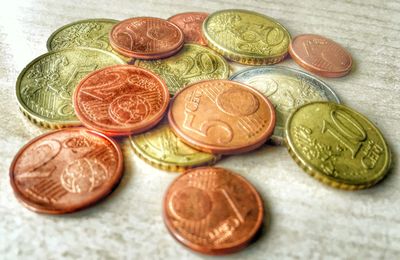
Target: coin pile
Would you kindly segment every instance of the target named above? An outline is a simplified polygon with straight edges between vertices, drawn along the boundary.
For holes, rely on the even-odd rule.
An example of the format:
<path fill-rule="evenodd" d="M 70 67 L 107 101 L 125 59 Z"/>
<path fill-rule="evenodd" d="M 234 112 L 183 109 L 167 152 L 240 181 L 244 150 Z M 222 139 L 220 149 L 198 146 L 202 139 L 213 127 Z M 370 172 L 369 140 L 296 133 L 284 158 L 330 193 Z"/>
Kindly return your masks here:
<path fill-rule="evenodd" d="M 164 220 L 167 228 L 178 241 L 195 251 L 207 254 L 224 254 L 234 252 L 248 245 L 260 229 L 264 218 L 263 204 L 260 196 L 251 184 L 242 177 L 225 169 L 210 166 L 224 155 L 243 153 L 256 149 L 268 141 L 275 145 L 286 144 L 289 153 L 304 171 L 324 183 L 337 188 L 352 190 L 367 188 L 375 184 L 384 177 L 390 166 L 391 154 L 383 135 L 365 116 L 342 104 L 332 88 L 316 77 L 303 71 L 281 66 L 253 66 L 231 75 L 230 62 L 252 65 L 271 65 L 281 62 L 289 54 L 303 68 L 322 77 L 341 77 L 350 72 L 352 65 L 351 55 L 337 43 L 322 36 L 309 34 L 299 35 L 292 39 L 286 28 L 273 19 L 255 12 L 243 10 L 223 10 L 210 14 L 193 12 L 178 14 L 166 20 L 152 17 L 135 17 L 120 22 L 107 19 L 82 20 L 63 26 L 52 34 L 47 43 L 49 52 L 38 57 L 23 69 L 16 82 L 16 93 L 21 111 L 33 122 L 47 128 L 63 128 L 37 137 L 24 146 L 15 157 L 10 168 L 10 180 L 16 196 L 29 209 L 42 213 L 55 214 L 69 213 L 88 207 L 106 196 L 116 187 L 122 176 L 123 155 L 113 136 L 129 136 L 134 152 L 148 163 L 163 170 L 183 172 L 170 186 L 166 192 L 163 205 Z"/>

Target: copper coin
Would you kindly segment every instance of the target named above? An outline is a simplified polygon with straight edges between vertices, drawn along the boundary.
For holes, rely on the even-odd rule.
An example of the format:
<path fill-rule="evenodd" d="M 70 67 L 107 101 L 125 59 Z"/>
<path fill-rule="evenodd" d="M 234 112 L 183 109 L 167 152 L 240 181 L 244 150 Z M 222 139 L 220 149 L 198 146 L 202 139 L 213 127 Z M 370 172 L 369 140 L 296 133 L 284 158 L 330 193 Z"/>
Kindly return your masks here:
<path fill-rule="evenodd" d="M 163 211 L 165 224 L 174 238 L 184 245 L 195 251 L 206 254 L 226 254 L 240 250 L 249 244 L 261 226 L 263 219 L 263 206 L 261 198 L 253 186 L 242 177 L 222 168 L 202 167 L 190 170 L 176 179 L 169 187 L 164 198 Z"/>
<path fill-rule="evenodd" d="M 157 59 L 171 56 L 180 50 L 184 42 L 184 37 L 182 32 L 177 25 L 166 20 L 158 18 L 146 17 L 140 17 L 136 18 L 131 18 L 120 22 L 113 27 L 110 33 L 110 43 L 113 49 L 123 55 L 130 57 L 144 59 Z"/>
<path fill-rule="evenodd" d="M 195 43 L 200 44 L 206 46 L 207 44 L 202 35 L 202 26 L 203 22 L 208 15 L 207 13 L 197 12 L 189 12 L 177 14 L 167 19 L 177 25 L 182 31 L 184 35 L 184 39 L 186 43 Z"/>
<path fill-rule="evenodd" d="M 117 65 L 104 68 L 91 73 L 81 80 L 75 90 L 73 99 L 75 112 L 82 124 L 91 129 L 99 131 L 111 136 L 118 135 L 126 135 L 139 133 L 147 130 L 156 125 L 163 117 L 167 109 L 169 101 L 169 92 L 165 82 L 153 73 L 147 70 L 131 65 Z"/>
<path fill-rule="evenodd" d="M 324 77 L 342 77 L 350 72 L 352 65 L 352 58 L 349 52 L 348 52 L 339 44 L 329 39 L 322 36 L 310 34 L 305 34 L 296 36 L 289 45 L 289 52 L 292 58 L 301 66 L 307 70 Z"/>
<path fill-rule="evenodd" d="M 272 134 L 275 124 L 275 111 L 274 107 L 266 97 L 254 89 L 248 86 L 237 82 L 226 80 L 208 80 L 195 83 L 183 89 L 176 94 L 169 111 L 168 117 L 171 128 L 185 143 L 196 148 L 201 151 L 220 154 L 231 154 L 245 152 L 255 149 L 263 144 Z"/>
<path fill-rule="evenodd" d="M 102 199 L 112 191 L 119 182 L 122 176 L 123 158 L 121 151 L 116 142 L 101 134 L 84 128 L 70 128 L 47 133 L 32 140 L 17 153 L 10 167 L 10 181 L 15 194 L 19 201 L 29 209 L 37 212 L 51 214 L 61 214 L 74 212 L 92 205 Z"/>

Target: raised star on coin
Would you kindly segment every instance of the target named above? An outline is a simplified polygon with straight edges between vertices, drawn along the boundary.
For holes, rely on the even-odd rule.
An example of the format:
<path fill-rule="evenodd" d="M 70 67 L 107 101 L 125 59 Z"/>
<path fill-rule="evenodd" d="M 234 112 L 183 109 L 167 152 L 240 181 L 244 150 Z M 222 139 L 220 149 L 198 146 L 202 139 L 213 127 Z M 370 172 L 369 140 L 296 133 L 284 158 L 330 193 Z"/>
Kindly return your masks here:
<path fill-rule="evenodd" d="M 296 162 L 308 173 L 319 180 L 334 187 L 353 190 L 367 188 L 375 184 L 385 176 L 391 164 L 391 152 L 384 138 L 380 132 L 366 117 L 346 106 L 330 102 L 313 102 L 302 106 L 292 113 L 291 117 L 287 120 L 286 133 L 287 143 L 289 152 Z"/>
<path fill-rule="evenodd" d="M 219 154 L 231 154 L 245 152 L 255 149 L 263 144 L 271 135 L 275 125 L 275 109 L 265 96 L 248 86 L 237 82 L 225 80 L 209 80 L 195 83 L 183 89 L 175 95 L 168 114 L 168 119 L 172 130 L 187 144 L 205 152 L 209 152 Z"/>
<path fill-rule="evenodd" d="M 118 146 L 114 141 L 99 133 L 83 128 L 71 128 L 47 133 L 32 140 L 22 148 L 15 157 L 10 168 L 10 181 L 16 196 L 25 207 L 37 212 L 51 214 L 60 214 L 74 212 L 90 206 L 102 199 L 111 192 L 118 183 L 122 175 L 122 154 Z"/>
<path fill-rule="evenodd" d="M 18 77 L 16 85 L 16 93 L 21 111 L 32 121 L 45 127 L 54 128 L 76 125 L 81 125 L 75 115 L 72 102 L 72 95 L 75 88 L 79 81 L 90 72 L 107 66 L 124 63 L 124 61 L 114 54 L 99 49 L 79 47 L 78 48 L 53 51 L 40 56 L 27 65 Z"/>
<path fill-rule="evenodd" d="M 262 223 L 264 214 L 262 201 L 259 195 L 252 185 L 242 177 L 222 168 L 202 167 L 189 170 L 175 180 L 168 189 L 164 198 L 163 210 L 165 224 L 174 238 L 184 245 L 197 252 L 214 255 L 232 253 L 241 249 L 248 245 L 260 228 Z"/>
<path fill-rule="evenodd" d="M 111 135 L 126 135 L 143 132 L 157 124 L 162 118 L 167 108 L 169 100 L 169 93 L 166 85 L 160 78 L 150 71 L 131 65 L 117 65 L 104 68 L 96 71 L 90 74 L 81 81 L 74 92 L 74 107 L 77 115 L 82 124 L 89 128 Z"/>
<path fill-rule="evenodd" d="M 242 70 L 230 77 L 231 80 L 237 81 L 253 87 L 263 94 L 274 104 L 276 112 L 276 124 L 274 132 L 271 139 L 275 144 L 281 144 L 284 140 L 284 132 L 287 119 L 294 110 L 301 105 L 315 101 L 331 101 L 339 103 L 339 98 L 327 84 L 307 73 L 287 67 L 272 66 L 265 66 L 246 69 Z"/>

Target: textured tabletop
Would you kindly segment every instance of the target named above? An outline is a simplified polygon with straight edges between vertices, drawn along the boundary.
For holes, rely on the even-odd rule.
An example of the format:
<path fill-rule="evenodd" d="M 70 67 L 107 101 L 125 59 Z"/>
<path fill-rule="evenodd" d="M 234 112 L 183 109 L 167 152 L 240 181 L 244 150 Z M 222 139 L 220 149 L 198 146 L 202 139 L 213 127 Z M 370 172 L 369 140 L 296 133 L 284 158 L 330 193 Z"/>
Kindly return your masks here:
<path fill-rule="evenodd" d="M 291 158 L 285 148 L 266 145 L 255 151 L 241 155 L 227 157 L 216 164 L 243 175 L 256 187 L 264 201 L 267 215 L 260 238 L 247 249 L 225 258 L 234 259 L 400 259 L 400 182 L 398 160 L 400 145 L 400 14 L 400 2 L 395 0 L 390 1 L 356 0 L 321 1 L 317 0 L 243 1 L 187 1 L 180 0 L 168 1 L 94 1 L 71 1 L 29 0 L 23 1 L 9 1 L 0 8 L 0 148 L 0 259 L 78 259 L 194 259 L 209 258 L 190 251 L 175 241 L 164 226 L 162 216 L 162 199 L 167 187 L 178 174 L 165 172 L 155 169 L 135 156 L 128 142 L 121 139 L 125 162 L 124 176 L 119 186 L 108 198 L 92 208 L 68 215 L 52 216 L 37 214 L 26 209 L 15 199 L 9 180 L 8 169 L 14 155 L 26 142 L 47 130 L 37 127 L 26 119 L 19 110 L 15 93 L 15 85 L 18 74 L 32 59 L 46 52 L 46 40 L 54 30 L 67 23 L 86 18 L 104 18 L 123 19 L 136 16 L 155 16 L 167 18 L 179 12 L 190 11 L 212 12 L 220 9 L 237 8 L 254 10 L 275 18 L 287 27 L 292 36 L 303 33 L 317 33 L 337 41 L 352 53 L 354 61 L 353 69 L 348 76 L 336 79 L 323 79 L 336 91 L 343 103 L 361 112 L 380 128 L 393 152 L 393 167 L 388 176 L 376 186 L 366 190 L 351 192 L 334 189 L 320 183 L 302 171 Z M 281 65 L 299 68 L 289 57 Z"/>

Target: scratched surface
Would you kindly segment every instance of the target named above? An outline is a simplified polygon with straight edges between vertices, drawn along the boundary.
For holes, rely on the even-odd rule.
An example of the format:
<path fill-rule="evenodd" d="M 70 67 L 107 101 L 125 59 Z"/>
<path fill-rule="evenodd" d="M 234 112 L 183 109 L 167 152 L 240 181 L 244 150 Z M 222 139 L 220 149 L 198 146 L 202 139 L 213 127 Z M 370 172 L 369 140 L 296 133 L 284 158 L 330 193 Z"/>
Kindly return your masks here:
<path fill-rule="evenodd" d="M 229 8 L 244 8 L 261 12 L 275 18 L 287 27 L 293 36 L 302 33 L 316 33 L 324 35 L 342 44 L 352 53 L 355 63 L 353 70 L 346 78 L 324 80 L 336 91 L 342 101 L 367 116 L 381 129 L 393 152 L 393 169 L 386 179 L 373 188 L 364 191 L 350 192 L 333 189 L 318 182 L 307 175 L 293 162 L 284 147 L 265 146 L 248 154 L 226 157 L 217 164 L 245 176 L 259 191 L 264 201 L 269 217 L 260 238 L 248 248 L 228 258 L 237 259 L 398 259 L 400 252 L 400 182 L 398 162 L 400 143 L 400 73 L 400 1 L 349 1 L 285 0 L 269 2 L 250 0 L 237 3 L 220 0 L 207 2 L 203 1 L 121 1 L 111 4 L 107 1 L 30 1 L 9 1 L 0 10 L 0 134 L 3 138 L 0 142 L 1 169 L 0 182 L 0 259 L 36 259 L 77 258 L 100 259 L 200 259 L 205 257 L 187 250 L 172 238 L 163 224 L 161 212 L 162 199 L 167 187 L 178 174 L 160 171 L 146 164 L 134 155 L 126 139 L 121 141 L 125 158 L 125 172 L 121 183 L 112 195 L 96 206 L 78 213 L 62 216 L 50 216 L 33 213 L 21 206 L 15 198 L 9 183 L 8 168 L 14 155 L 20 147 L 34 137 L 46 131 L 30 123 L 18 109 L 15 93 L 15 82 L 20 71 L 34 58 L 46 52 L 46 41 L 52 32 L 61 26 L 79 19 L 92 18 L 102 18 L 123 19 L 135 16 L 155 16 L 166 18 L 182 11 L 201 11 L 208 12 Z M 281 65 L 299 68 L 292 60 L 286 59 Z"/>

